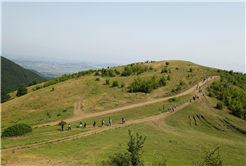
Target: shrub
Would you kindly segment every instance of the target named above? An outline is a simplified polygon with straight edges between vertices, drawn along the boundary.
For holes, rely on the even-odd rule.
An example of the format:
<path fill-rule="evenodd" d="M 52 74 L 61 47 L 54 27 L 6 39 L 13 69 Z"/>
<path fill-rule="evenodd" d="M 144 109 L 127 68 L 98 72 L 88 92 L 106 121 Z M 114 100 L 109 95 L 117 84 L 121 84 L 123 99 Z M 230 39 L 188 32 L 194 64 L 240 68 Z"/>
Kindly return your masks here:
<path fill-rule="evenodd" d="M 216 96 L 215 95 L 212 91 L 210 93 L 209 91 L 209 96 L 212 97 Z"/>
<path fill-rule="evenodd" d="M 167 67 L 169 64 L 169 62 L 166 62 Z"/>
<path fill-rule="evenodd" d="M 166 67 L 162 69 L 161 73 L 165 73 L 163 72 L 167 73 L 168 71 L 167 67 Z"/>
<path fill-rule="evenodd" d="M 167 80 L 170 80 L 171 78 L 171 76 L 169 74 L 167 77 Z"/>
<path fill-rule="evenodd" d="M 7 92 L 8 91 L 2 90 L 1 93 L 1 103 L 8 101 L 11 97 L 10 96 Z"/>
<path fill-rule="evenodd" d="M 38 90 L 42 88 L 42 87 L 38 85 L 34 88 L 36 88 L 36 90 Z"/>
<path fill-rule="evenodd" d="M 223 110 L 224 106 L 224 103 L 220 101 L 217 103 L 217 108 L 221 110 Z"/>
<path fill-rule="evenodd" d="M 176 70 L 179 70 L 178 66 L 177 68 L 176 66 Z"/>
<path fill-rule="evenodd" d="M 106 84 L 110 84 L 110 79 L 106 79 Z"/>
<path fill-rule="evenodd" d="M 61 116 L 61 113 L 58 113 L 57 116 Z"/>
<path fill-rule="evenodd" d="M 96 81 L 100 81 L 100 78 L 96 78 Z"/>
<path fill-rule="evenodd" d="M 180 85 L 182 86 L 186 84 L 183 80 L 180 80 Z"/>
<path fill-rule="evenodd" d="M 98 76 L 99 74 L 98 70 L 97 72 L 96 70 L 95 76 Z"/>
<path fill-rule="evenodd" d="M 124 87 L 125 85 L 125 83 L 123 82 L 121 82 L 121 87 Z"/>
<path fill-rule="evenodd" d="M 113 81 L 112 87 L 113 86 L 114 87 L 119 85 L 119 83 L 117 80 Z"/>
<path fill-rule="evenodd" d="M 154 67 L 150 66 L 149 70 L 153 70 L 153 68 Z"/>
<path fill-rule="evenodd" d="M 190 72 L 193 72 L 193 68 L 190 68 Z"/>
<path fill-rule="evenodd" d="M 30 125 L 21 123 L 22 124 L 16 124 L 12 126 L 9 127 L 3 131 L 2 136 L 3 137 L 9 137 L 16 136 L 20 136 L 27 133 L 32 132 L 32 127 Z"/>
<path fill-rule="evenodd" d="M 169 73 L 171 73 L 171 69 L 169 69 Z"/>
<path fill-rule="evenodd" d="M 54 87 L 52 87 L 52 91 L 54 91 Z"/>
<path fill-rule="evenodd" d="M 167 101 L 172 102 L 178 102 L 178 100 L 175 96 L 174 98 L 171 98 Z"/>

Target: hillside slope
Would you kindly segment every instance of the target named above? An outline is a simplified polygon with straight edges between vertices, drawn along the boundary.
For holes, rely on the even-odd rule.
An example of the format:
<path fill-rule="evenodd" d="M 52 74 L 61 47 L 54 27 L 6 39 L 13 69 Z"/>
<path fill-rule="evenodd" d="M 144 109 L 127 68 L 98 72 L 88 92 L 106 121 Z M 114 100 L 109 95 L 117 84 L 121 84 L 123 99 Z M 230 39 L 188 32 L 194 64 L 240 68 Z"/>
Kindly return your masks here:
<path fill-rule="evenodd" d="M 24 83 L 26 87 L 34 78 L 36 78 L 40 81 L 38 82 L 42 82 L 46 79 L 37 74 L 20 66 L 6 58 L 1 56 L 1 90 L 6 90 L 4 91 L 11 92 L 16 90 L 19 88 L 20 84 Z"/>

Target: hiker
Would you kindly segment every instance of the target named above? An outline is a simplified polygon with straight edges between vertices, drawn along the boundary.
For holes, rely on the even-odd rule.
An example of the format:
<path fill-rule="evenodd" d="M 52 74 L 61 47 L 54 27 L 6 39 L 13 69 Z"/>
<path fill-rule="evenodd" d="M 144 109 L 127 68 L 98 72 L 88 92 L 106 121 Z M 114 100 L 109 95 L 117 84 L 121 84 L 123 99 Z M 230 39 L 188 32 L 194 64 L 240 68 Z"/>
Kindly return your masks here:
<path fill-rule="evenodd" d="M 84 128 L 86 128 L 86 122 L 84 122 Z"/>
<path fill-rule="evenodd" d="M 82 121 L 80 121 L 80 126 L 78 127 L 83 127 Z"/>
<path fill-rule="evenodd" d="M 171 112 L 172 108 L 170 106 L 170 111 L 168 112 Z"/>
<path fill-rule="evenodd" d="M 199 100 L 199 95 L 198 98 Z"/>
<path fill-rule="evenodd" d="M 176 103 L 175 105 L 175 110 L 176 108 Z"/>
<path fill-rule="evenodd" d="M 109 125 L 110 123 L 110 116 L 109 118 Z"/>
<path fill-rule="evenodd" d="M 203 97 L 205 93 L 203 91 Z"/>
<path fill-rule="evenodd" d="M 110 117 L 110 121 L 108 122 L 110 122 L 110 126 L 112 126 L 112 119 Z"/>
<path fill-rule="evenodd" d="M 122 122 L 123 124 L 124 117 L 122 115 Z"/>
<path fill-rule="evenodd" d="M 174 107 L 172 107 L 173 111 L 174 113 Z"/>
<path fill-rule="evenodd" d="M 62 129 L 64 132 L 64 123 L 62 123 Z"/>
<path fill-rule="evenodd" d="M 93 125 L 95 128 L 96 123 L 94 119 Z"/>
<path fill-rule="evenodd" d="M 192 102 L 192 99 L 190 99 L 190 102 Z"/>
<path fill-rule="evenodd" d="M 68 130 L 71 130 L 71 126 L 69 122 Z"/>
<path fill-rule="evenodd" d="M 123 120 L 123 123 L 125 123 L 125 117 Z"/>
<path fill-rule="evenodd" d="M 104 118 L 102 121 L 102 126 L 104 126 Z"/>
<path fill-rule="evenodd" d="M 163 111 L 165 109 L 165 105 L 163 105 Z"/>

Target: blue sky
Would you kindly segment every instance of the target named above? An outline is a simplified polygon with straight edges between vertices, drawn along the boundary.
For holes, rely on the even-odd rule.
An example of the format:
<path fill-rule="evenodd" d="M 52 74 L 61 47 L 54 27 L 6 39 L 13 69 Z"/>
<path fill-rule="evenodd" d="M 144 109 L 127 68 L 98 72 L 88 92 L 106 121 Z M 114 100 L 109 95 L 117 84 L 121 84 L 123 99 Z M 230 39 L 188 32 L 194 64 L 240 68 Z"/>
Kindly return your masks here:
<path fill-rule="evenodd" d="M 120 64 L 125 64 L 150 60 L 160 61 L 161 60 L 185 60 L 206 66 L 236 71 L 245 72 L 245 2 L 131 2 L 21 2 L 2 2 L 2 55 L 34 56 L 51 57 L 61 59 L 70 59 L 95 62 L 108 62 Z"/>

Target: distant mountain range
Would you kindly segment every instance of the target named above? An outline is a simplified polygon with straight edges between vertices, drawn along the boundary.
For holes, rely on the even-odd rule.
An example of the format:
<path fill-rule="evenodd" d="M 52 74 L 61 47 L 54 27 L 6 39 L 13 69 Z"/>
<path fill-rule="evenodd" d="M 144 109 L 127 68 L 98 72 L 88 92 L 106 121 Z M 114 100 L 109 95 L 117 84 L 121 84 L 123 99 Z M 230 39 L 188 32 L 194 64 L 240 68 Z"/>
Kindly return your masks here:
<path fill-rule="evenodd" d="M 6 90 L 4 91 L 11 92 L 16 90 L 19 88 L 20 84 L 24 83 L 27 87 L 29 83 L 33 81 L 34 78 L 37 78 L 39 82 L 42 82 L 48 79 L 46 78 L 45 78 L 30 70 L 24 68 L 8 59 L 2 56 L 1 57 L 1 91 Z"/>
<path fill-rule="evenodd" d="M 119 65 L 112 63 L 103 63 L 89 62 L 70 60 L 65 60 L 59 59 L 55 60 L 54 58 L 47 58 L 37 57 L 9 56 L 8 54 L 7 58 L 16 63 L 24 68 L 29 69 L 37 73 L 42 76 L 49 77 L 59 77 L 63 75 L 64 74 L 68 74 L 77 73 L 77 72 L 86 70 L 91 69 L 97 69 L 106 68 L 109 66 L 111 67 Z"/>

